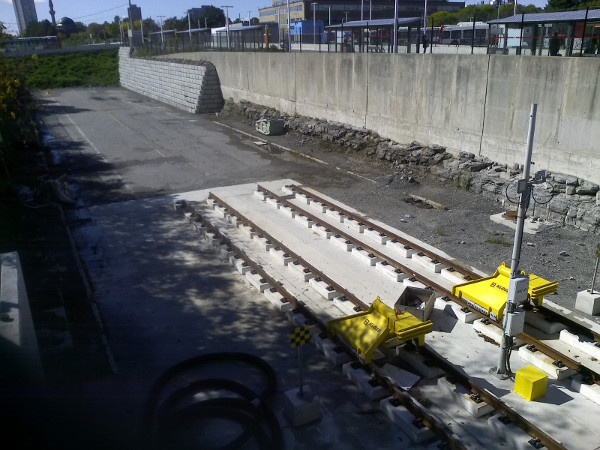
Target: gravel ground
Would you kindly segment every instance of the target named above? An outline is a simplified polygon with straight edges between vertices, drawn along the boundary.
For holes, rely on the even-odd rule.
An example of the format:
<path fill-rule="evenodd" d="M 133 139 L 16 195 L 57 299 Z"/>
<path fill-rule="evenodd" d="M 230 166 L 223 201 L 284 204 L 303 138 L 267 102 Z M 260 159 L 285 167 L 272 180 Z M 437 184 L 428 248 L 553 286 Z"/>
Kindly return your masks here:
<path fill-rule="evenodd" d="M 490 215 L 505 211 L 502 205 L 494 200 L 438 181 L 432 177 L 423 177 L 396 172 L 390 165 L 332 145 L 323 143 L 320 139 L 290 132 L 283 136 L 269 136 L 267 140 L 322 160 L 342 170 L 347 170 L 370 179 L 371 183 L 357 176 L 357 185 L 336 185 L 327 180 L 320 184 L 310 186 L 383 222 L 439 248 L 453 257 L 488 273 L 492 273 L 503 261 L 509 266 L 511 261 L 514 232 L 511 228 L 491 222 Z M 559 284 L 558 292 L 548 297 L 551 301 L 574 311 L 576 293 L 591 287 L 595 263 L 595 251 L 600 237 L 571 227 L 563 227 L 558 225 L 535 235 L 525 234 L 523 238 L 520 268 L 550 280 L 557 280 Z M 426 209 L 406 202 L 412 193 L 443 204 L 448 210 Z M 243 121 L 238 117 L 221 117 L 216 120 L 232 127 L 260 136 L 249 121 Z M 579 314 L 600 323 L 600 317 Z M 409 181 L 409 175 L 414 176 L 414 181 Z"/>

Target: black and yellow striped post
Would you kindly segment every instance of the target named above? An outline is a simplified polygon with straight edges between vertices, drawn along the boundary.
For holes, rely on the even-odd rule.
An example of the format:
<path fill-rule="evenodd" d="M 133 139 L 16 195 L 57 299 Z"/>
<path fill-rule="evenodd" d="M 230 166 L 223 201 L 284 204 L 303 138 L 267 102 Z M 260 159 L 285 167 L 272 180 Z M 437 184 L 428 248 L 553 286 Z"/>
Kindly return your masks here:
<path fill-rule="evenodd" d="M 299 369 L 300 375 L 300 379 L 299 396 L 302 397 L 303 395 L 303 375 L 302 352 L 302 348 L 309 338 L 310 338 L 309 325 L 306 325 L 302 327 L 296 327 L 293 331 L 290 336 L 290 342 L 291 348 L 298 347 Z"/>

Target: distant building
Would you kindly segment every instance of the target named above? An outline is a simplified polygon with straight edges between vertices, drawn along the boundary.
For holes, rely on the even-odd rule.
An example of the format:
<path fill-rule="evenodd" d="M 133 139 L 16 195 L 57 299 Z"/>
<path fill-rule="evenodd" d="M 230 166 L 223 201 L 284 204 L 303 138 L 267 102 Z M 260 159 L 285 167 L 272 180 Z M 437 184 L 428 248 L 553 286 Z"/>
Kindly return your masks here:
<path fill-rule="evenodd" d="M 19 33 L 20 34 L 24 31 L 29 23 L 38 21 L 35 6 L 34 0 L 13 0 L 13 4 L 17 21 Z"/>
<path fill-rule="evenodd" d="M 141 8 L 131 3 L 128 9 L 128 17 L 133 21 L 141 21 L 142 17 Z"/>
<path fill-rule="evenodd" d="M 307 1 L 289 0 L 290 22 L 313 20 L 313 12 L 315 18 L 324 22 L 326 26 L 330 24 L 338 24 L 343 22 L 361 20 L 361 12 L 363 20 L 369 20 L 393 18 L 394 14 L 394 1 L 386 0 L 331 0 L 313 5 L 314 1 Z M 287 29 L 287 0 L 272 0 L 272 6 L 259 9 L 259 19 L 260 23 L 279 22 L 282 28 Z M 424 0 L 398 0 L 398 17 L 402 18 L 415 17 L 422 17 L 424 12 Z M 427 0 L 427 15 L 440 11 L 456 12 L 465 7 L 465 1 Z"/>

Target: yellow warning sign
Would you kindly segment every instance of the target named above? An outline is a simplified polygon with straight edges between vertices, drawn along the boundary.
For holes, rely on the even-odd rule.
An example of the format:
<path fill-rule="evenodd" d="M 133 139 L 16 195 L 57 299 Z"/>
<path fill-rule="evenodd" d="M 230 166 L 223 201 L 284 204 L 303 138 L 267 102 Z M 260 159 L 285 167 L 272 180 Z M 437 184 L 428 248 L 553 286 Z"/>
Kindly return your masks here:
<path fill-rule="evenodd" d="M 310 337 L 309 329 L 309 325 L 305 325 L 304 327 L 298 327 L 294 329 L 290 336 L 290 340 L 291 348 L 295 348 L 297 346 L 302 346 L 307 342 Z"/>

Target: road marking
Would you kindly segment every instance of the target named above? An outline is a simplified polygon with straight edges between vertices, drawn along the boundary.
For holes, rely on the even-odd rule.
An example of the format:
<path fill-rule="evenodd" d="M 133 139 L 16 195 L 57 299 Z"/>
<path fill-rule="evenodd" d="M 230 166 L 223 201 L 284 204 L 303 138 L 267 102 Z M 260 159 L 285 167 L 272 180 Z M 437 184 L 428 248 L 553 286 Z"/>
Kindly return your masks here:
<path fill-rule="evenodd" d="M 80 128 L 73 120 L 70 116 L 69 114 L 65 114 L 65 115 L 72 124 L 83 138 L 84 138 L 97 154 L 101 156 L 102 159 L 105 159 L 104 156 L 98 149 L 95 145 L 85 134 Z"/>

